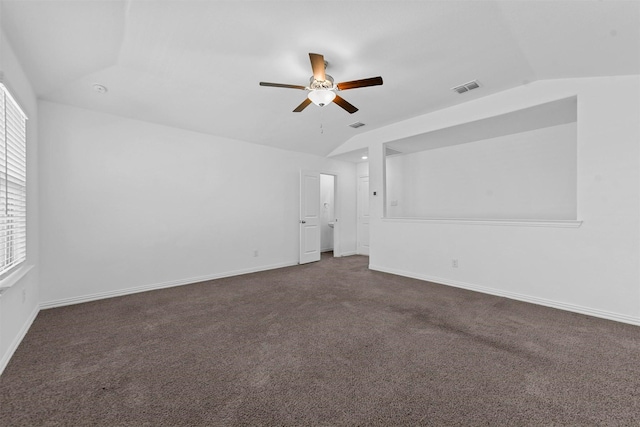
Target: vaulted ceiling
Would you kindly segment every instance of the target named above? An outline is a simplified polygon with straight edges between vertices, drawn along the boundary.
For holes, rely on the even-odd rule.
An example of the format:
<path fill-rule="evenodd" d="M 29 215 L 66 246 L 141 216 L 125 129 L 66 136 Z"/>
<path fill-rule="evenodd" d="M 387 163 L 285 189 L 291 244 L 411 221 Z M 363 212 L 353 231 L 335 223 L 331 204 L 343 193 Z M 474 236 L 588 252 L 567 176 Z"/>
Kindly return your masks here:
<path fill-rule="evenodd" d="M 326 155 L 353 136 L 375 128 L 540 79 L 640 74 L 640 3 L 636 1 L 237 1 L 122 1 L 2 0 L 0 6 L 2 30 L 15 50 L 39 98 L 99 111 L 290 150 Z M 291 112 L 307 95 L 303 91 L 258 86 L 260 81 L 307 85 L 311 74 L 308 52 L 324 53 L 328 72 L 338 82 L 382 75 L 385 85 L 344 91 L 340 95 L 361 110 L 351 115 L 334 104 L 320 108 L 313 104 L 299 114 Z M 477 78 L 482 87 L 462 95 L 452 92 L 451 88 Z M 96 82 L 109 88 L 105 95 L 91 89 Z M 356 130 L 348 126 L 357 120 L 367 125 Z"/>

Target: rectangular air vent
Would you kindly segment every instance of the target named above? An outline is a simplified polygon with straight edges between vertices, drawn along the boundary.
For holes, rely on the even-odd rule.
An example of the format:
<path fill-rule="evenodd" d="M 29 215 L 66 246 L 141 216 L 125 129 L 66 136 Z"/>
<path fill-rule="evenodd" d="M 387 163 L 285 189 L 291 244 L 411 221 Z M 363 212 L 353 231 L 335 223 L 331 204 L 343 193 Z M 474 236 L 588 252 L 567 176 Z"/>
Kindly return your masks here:
<path fill-rule="evenodd" d="M 353 128 L 358 128 L 364 126 L 365 124 L 360 122 L 356 122 L 348 125 Z"/>
<path fill-rule="evenodd" d="M 474 80 L 464 84 L 451 88 L 452 90 L 457 92 L 457 93 L 461 94 L 480 87 L 478 80 Z"/>

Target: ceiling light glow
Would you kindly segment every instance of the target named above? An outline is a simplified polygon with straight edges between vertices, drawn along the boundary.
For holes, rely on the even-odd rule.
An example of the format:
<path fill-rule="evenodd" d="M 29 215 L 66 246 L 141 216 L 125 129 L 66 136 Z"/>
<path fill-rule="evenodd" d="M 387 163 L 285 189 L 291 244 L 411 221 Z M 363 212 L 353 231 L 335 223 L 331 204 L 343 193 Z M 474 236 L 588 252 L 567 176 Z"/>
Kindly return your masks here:
<path fill-rule="evenodd" d="M 332 90 L 322 89 L 316 89 L 309 92 L 308 97 L 313 103 L 321 107 L 331 102 L 335 99 L 336 95 Z"/>

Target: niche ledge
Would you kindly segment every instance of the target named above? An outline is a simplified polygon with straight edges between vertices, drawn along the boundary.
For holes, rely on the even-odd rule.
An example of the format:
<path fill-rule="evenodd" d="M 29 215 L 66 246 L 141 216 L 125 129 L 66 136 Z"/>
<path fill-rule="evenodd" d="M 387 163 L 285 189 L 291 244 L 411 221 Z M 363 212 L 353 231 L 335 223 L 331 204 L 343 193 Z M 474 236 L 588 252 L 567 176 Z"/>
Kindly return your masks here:
<path fill-rule="evenodd" d="M 578 228 L 582 225 L 583 221 L 579 220 L 554 220 L 512 219 L 475 219 L 453 218 L 426 218 L 404 217 L 398 217 L 388 218 L 382 218 L 383 222 L 398 223 L 420 223 L 443 224 L 476 225 L 507 226 L 534 227 L 574 228 Z"/>

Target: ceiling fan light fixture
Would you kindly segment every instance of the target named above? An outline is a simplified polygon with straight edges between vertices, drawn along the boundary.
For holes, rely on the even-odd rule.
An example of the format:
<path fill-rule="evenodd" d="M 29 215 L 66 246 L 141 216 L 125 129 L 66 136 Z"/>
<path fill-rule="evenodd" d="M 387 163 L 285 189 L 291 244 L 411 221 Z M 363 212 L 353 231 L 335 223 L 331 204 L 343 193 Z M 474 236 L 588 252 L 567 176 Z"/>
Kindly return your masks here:
<path fill-rule="evenodd" d="M 359 109 L 335 93 L 338 91 L 373 86 L 382 85 L 383 81 L 381 76 L 364 79 L 350 81 L 334 84 L 334 78 L 325 72 L 327 63 L 322 55 L 314 53 L 309 53 L 310 60 L 313 73 L 309 80 L 309 86 L 306 87 L 298 85 L 263 82 L 259 82 L 260 86 L 265 86 L 303 90 L 309 91 L 308 95 L 292 112 L 299 113 L 312 103 L 320 107 L 322 107 L 332 102 L 352 115 Z"/>
<path fill-rule="evenodd" d="M 336 95 L 334 91 L 326 89 L 316 89 L 309 92 L 308 97 L 313 103 L 321 107 L 330 103 L 335 99 Z"/>

